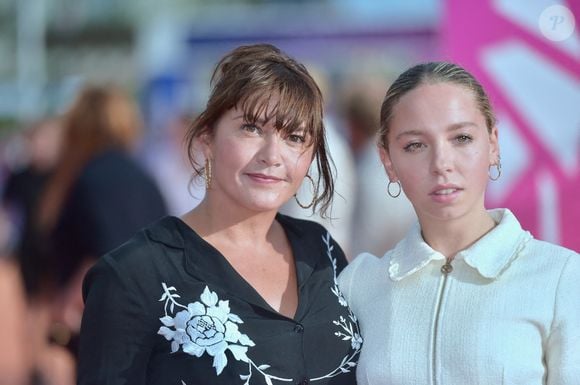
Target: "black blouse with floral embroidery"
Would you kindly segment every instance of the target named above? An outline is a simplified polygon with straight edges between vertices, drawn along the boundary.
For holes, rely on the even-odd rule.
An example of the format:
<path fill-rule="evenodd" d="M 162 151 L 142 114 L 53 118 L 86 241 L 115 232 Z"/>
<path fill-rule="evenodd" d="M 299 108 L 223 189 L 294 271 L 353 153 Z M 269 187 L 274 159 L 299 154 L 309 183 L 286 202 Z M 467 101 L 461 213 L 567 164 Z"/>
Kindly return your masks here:
<path fill-rule="evenodd" d="M 299 304 L 293 320 L 273 310 L 264 300 L 233 268 L 221 254 L 177 217 L 167 217 L 141 232 L 124 245 L 101 258 L 85 279 L 83 291 L 86 306 L 82 322 L 78 376 L 80 385 L 97 384 L 251 385 L 258 384 L 355 384 L 355 368 L 362 342 L 357 322 L 337 286 L 336 276 L 347 263 L 343 252 L 322 226 L 309 221 L 299 220 L 278 214 L 276 219 L 284 228 L 294 253 L 299 291 Z"/>

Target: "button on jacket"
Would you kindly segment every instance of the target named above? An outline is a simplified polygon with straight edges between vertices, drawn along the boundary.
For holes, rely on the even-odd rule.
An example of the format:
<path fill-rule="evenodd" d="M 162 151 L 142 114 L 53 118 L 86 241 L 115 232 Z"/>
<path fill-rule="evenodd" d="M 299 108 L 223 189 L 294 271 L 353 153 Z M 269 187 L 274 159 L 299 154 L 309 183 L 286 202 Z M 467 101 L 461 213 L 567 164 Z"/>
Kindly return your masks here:
<path fill-rule="evenodd" d="M 356 321 L 337 286 L 336 275 L 347 264 L 344 254 L 324 228 L 314 223 L 279 215 L 275 218 L 285 229 L 294 254 L 298 282 L 299 304 L 294 318 L 285 317 L 271 308 L 257 292 L 240 276 L 220 253 L 178 218 L 167 217 L 137 235 L 127 243 L 101 258 L 85 279 L 83 293 L 86 304 L 81 333 L 79 368 L 79 384 L 173 384 L 177 385 L 294 384 L 300 383 L 350 385 L 355 383 L 354 370 L 362 342 Z"/>
<path fill-rule="evenodd" d="M 362 335 L 365 340 L 357 370 L 358 384 L 424 385 L 499 385 L 503 384 L 526 385 L 580 385 L 580 256 L 571 250 L 533 239 L 529 233 L 523 230 L 514 215 L 507 208 L 489 211 L 498 225 L 473 245 L 457 254 L 452 263 L 453 270 L 446 275 L 441 272 L 446 257 L 432 249 L 422 238 L 417 224 L 394 249 L 381 258 L 362 253 L 339 276 L 339 285 L 359 321 Z"/>

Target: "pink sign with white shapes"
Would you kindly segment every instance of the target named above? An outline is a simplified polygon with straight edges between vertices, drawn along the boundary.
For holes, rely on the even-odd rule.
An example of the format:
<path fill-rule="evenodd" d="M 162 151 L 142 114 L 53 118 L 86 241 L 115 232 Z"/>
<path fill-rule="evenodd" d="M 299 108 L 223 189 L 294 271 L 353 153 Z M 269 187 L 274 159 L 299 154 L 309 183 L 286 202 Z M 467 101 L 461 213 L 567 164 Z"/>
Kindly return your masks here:
<path fill-rule="evenodd" d="M 465 67 L 479 79 L 490 96 L 497 115 L 501 149 L 502 173 L 500 180 L 489 183 L 487 201 L 488 207 L 506 207 L 512 210 L 520 220 L 524 228 L 530 230 L 535 237 L 580 251 L 580 31 L 580 1 L 508 0 L 484 0 L 478 1 L 446 0 L 443 25 L 443 49 L 444 57 Z"/>

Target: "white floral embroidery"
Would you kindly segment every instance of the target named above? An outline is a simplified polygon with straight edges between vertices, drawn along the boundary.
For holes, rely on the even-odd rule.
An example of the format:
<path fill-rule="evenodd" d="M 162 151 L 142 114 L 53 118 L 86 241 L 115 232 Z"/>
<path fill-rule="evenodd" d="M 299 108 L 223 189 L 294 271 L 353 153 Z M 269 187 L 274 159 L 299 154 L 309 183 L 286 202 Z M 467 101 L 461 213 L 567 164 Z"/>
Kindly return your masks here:
<path fill-rule="evenodd" d="M 181 296 L 176 293 L 175 287 L 167 287 L 166 283 L 162 283 L 164 293 L 159 301 L 165 301 L 165 316 L 160 319 L 164 326 L 160 327 L 158 334 L 163 335 L 168 341 L 172 341 L 171 346 L 172 353 L 177 352 L 181 346 L 184 352 L 200 358 L 205 352 L 214 358 L 213 366 L 219 376 L 228 363 L 225 353 L 228 349 L 236 360 L 248 363 L 249 374 L 239 376 L 248 385 L 253 374 L 252 369 L 263 376 L 267 384 L 271 385 L 273 380 L 288 382 L 293 380 L 269 375 L 264 371 L 271 366 L 266 364 L 256 365 L 247 355 L 248 347 L 256 346 L 254 342 L 246 335 L 239 332 L 237 324 L 243 324 L 242 318 L 230 312 L 229 301 L 219 300 L 218 296 L 206 286 L 200 297 L 201 302 L 195 302 L 184 306 L 176 301 Z M 175 307 L 184 309 L 177 312 L 173 318 L 169 313 L 175 313 Z M 182 385 L 186 383 L 182 381 Z"/>
<path fill-rule="evenodd" d="M 230 312 L 229 301 L 219 300 L 218 296 L 206 286 L 200 297 L 201 302 L 194 302 L 185 306 L 177 302 L 178 295 L 175 288 L 162 283 L 164 292 L 160 300 L 165 302 L 165 316 L 159 319 L 165 325 L 160 327 L 158 334 L 163 335 L 171 344 L 172 353 L 177 352 L 180 348 L 186 353 L 199 357 L 206 353 L 213 357 L 213 366 L 216 370 L 217 375 L 221 374 L 228 361 L 225 353 L 228 349 L 237 361 L 247 362 L 248 366 L 248 374 L 240 374 L 240 379 L 246 382 L 242 385 L 249 385 L 253 375 L 257 373 L 263 377 L 266 384 L 273 385 L 274 381 L 283 382 L 290 382 L 294 379 L 274 376 L 266 372 L 271 366 L 267 364 L 256 364 L 247 354 L 249 347 L 255 346 L 254 342 L 246 335 L 241 333 L 238 328 L 238 324 L 244 324 L 241 318 Z M 310 379 L 310 381 L 317 381 L 350 372 L 352 368 L 356 366 L 355 357 L 359 354 L 363 340 L 360 335 L 357 320 L 339 289 L 337 281 L 337 260 L 331 255 L 334 247 L 331 243 L 328 232 L 322 239 L 327 249 L 327 255 L 332 264 L 334 284 L 331 288 L 332 293 L 336 296 L 340 305 L 348 309 L 348 319 L 342 316 L 337 320 L 332 321 L 334 325 L 340 326 L 340 330 L 333 334 L 345 341 L 350 341 L 353 352 L 344 356 L 339 366 L 324 376 Z M 182 385 L 186 385 L 185 381 L 181 381 Z"/>
<path fill-rule="evenodd" d="M 334 276 L 334 286 L 330 289 L 338 299 L 340 305 L 347 308 L 349 321 L 341 315 L 338 320 L 334 320 L 333 324 L 341 327 L 341 330 L 335 332 L 335 335 L 345 341 L 350 341 L 353 352 L 344 356 L 339 366 L 335 369 L 324 376 L 311 379 L 310 381 L 317 381 L 326 378 L 330 378 L 342 373 L 347 373 L 356 366 L 355 357 L 359 354 L 363 341 L 360 332 L 356 316 L 352 312 L 338 286 L 337 275 L 337 260 L 331 255 L 334 247 L 330 242 L 331 238 L 329 233 L 321 237 L 327 249 L 327 255 L 332 264 Z"/>
<path fill-rule="evenodd" d="M 227 364 L 226 350 L 230 351 L 236 360 L 248 362 L 247 351 L 249 346 L 255 346 L 254 342 L 246 335 L 239 332 L 238 327 L 243 321 L 236 315 L 230 312 L 229 301 L 219 301 L 216 293 L 212 292 L 206 287 L 200 297 L 201 302 L 191 303 L 186 307 L 178 303 L 174 298 L 180 298 L 178 294 L 172 292 L 175 288 L 162 283 L 165 292 L 159 301 L 165 301 L 165 316 L 160 319 L 164 326 L 160 327 L 158 333 L 164 336 L 168 341 L 172 341 L 171 346 L 172 353 L 176 352 L 181 347 L 184 352 L 200 358 L 205 352 L 213 357 L 213 366 L 219 376 Z M 172 312 L 176 306 L 185 310 L 178 311 L 174 318 L 167 314 L 168 304 Z"/>

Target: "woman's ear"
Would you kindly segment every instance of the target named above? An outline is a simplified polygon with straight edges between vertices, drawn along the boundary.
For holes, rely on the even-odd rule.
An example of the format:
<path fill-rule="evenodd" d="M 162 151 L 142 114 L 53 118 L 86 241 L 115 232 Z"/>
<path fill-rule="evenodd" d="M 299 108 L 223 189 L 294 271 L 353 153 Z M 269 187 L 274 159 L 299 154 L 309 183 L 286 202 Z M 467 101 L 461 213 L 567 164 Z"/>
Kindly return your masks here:
<path fill-rule="evenodd" d="M 196 146 L 198 146 L 200 151 L 204 154 L 205 159 L 210 159 L 213 157 L 211 156 L 212 150 L 212 140 L 211 135 L 209 132 L 205 132 L 200 135 L 196 141 Z"/>
<path fill-rule="evenodd" d="M 495 165 L 499 163 L 500 157 L 499 139 L 497 126 L 494 126 L 491 131 L 489 135 L 490 147 L 489 157 L 489 161 L 490 165 Z"/>
<path fill-rule="evenodd" d="M 398 178 L 394 169 L 389 152 L 388 151 L 385 147 L 379 144 L 378 149 L 381 161 L 384 167 L 390 181 L 394 182 L 398 181 Z"/>

